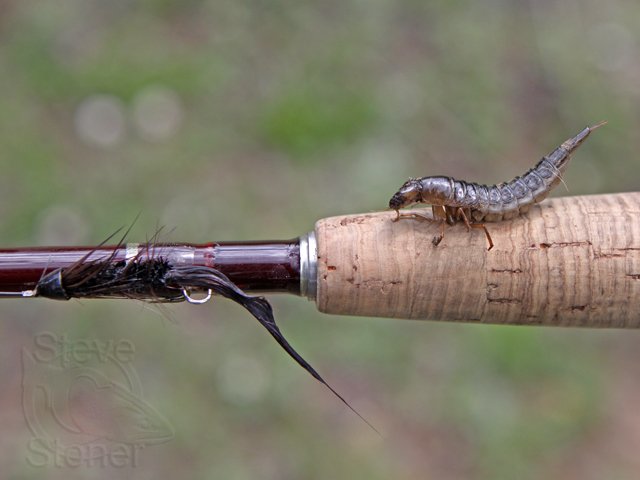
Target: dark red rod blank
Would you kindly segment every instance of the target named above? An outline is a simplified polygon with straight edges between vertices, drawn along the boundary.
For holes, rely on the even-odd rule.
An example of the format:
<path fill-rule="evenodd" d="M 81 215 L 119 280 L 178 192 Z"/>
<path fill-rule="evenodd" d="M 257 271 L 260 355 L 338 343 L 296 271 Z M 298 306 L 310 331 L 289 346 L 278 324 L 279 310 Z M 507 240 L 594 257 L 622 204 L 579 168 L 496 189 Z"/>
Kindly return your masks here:
<path fill-rule="evenodd" d="M 113 262 L 127 260 L 137 253 L 139 260 L 162 257 L 170 262 L 215 268 L 224 274 L 241 289 L 248 292 L 277 292 L 300 293 L 300 253 L 299 240 L 284 241 L 221 242 L 204 244 L 139 244 L 93 247 L 37 247 L 6 249 L 0 249 L 0 292 L 15 293 L 33 289 L 44 274 L 60 268 L 65 268 L 86 257 L 86 261 L 111 258 Z"/>

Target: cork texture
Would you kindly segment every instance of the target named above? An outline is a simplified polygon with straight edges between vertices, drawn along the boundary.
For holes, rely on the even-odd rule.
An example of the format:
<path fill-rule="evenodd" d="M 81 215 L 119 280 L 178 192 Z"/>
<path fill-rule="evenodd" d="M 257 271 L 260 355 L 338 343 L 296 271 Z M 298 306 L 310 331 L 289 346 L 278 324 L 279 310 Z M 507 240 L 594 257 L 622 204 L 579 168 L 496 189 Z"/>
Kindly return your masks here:
<path fill-rule="evenodd" d="M 390 211 L 328 218 L 316 222 L 318 248 L 318 308 L 323 312 L 334 314 L 489 323 L 631 328 L 640 327 L 640 192 L 632 193 L 554 198 L 535 206 L 518 219 L 486 224 L 496 246 L 487 252 L 487 241 L 481 228 L 468 231 L 463 224 L 447 227 L 441 245 L 433 246 L 432 239 L 441 232 L 438 224 L 406 219 L 394 223 L 395 212 Z"/>

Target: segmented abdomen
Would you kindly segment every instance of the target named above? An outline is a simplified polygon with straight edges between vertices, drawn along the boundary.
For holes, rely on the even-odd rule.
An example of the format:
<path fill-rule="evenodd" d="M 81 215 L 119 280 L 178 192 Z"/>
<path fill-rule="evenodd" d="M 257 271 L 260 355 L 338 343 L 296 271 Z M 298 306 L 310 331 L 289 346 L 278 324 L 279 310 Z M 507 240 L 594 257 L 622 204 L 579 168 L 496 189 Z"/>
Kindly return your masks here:
<path fill-rule="evenodd" d="M 562 176 L 569 162 L 571 153 L 582 144 L 592 131 L 607 123 L 601 122 L 590 127 L 586 127 L 574 137 L 569 138 L 548 155 L 544 157 L 532 168 L 523 175 L 515 178 L 508 182 L 490 186 L 458 180 L 448 177 L 425 177 L 425 179 L 436 178 L 444 181 L 453 188 L 451 203 L 443 206 L 466 209 L 470 213 L 472 220 L 476 222 L 491 222 L 505 220 L 515 217 L 527 211 L 533 203 L 542 201 L 557 184 L 562 180 Z"/>
<path fill-rule="evenodd" d="M 557 184 L 560 180 L 567 163 L 564 162 L 557 168 L 545 156 L 538 164 L 523 175 L 519 176 L 508 182 L 489 186 L 454 179 L 454 196 L 455 206 L 470 209 L 473 220 L 477 222 L 483 221 L 492 222 L 511 219 L 527 211 L 533 203 L 542 201 Z"/>

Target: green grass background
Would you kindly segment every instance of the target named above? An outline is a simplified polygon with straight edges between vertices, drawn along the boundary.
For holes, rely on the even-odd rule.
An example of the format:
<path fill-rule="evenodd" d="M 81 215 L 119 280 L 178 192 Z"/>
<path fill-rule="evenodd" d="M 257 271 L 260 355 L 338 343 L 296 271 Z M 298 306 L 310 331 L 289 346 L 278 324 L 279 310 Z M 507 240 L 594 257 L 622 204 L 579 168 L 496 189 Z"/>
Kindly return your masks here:
<path fill-rule="evenodd" d="M 640 65 L 640 4 L 632 1 L 402 1 L 68 0 L 1 0 L 0 11 L 0 244 L 97 243 L 142 212 L 130 236 L 143 242 L 160 223 L 173 230 L 165 239 L 192 242 L 294 237 L 311 229 L 316 219 L 332 215 L 384 209 L 391 194 L 408 177 L 442 173 L 488 184 L 523 173 L 541 156 L 587 124 L 609 121 L 578 153 L 565 178 L 572 195 L 639 189 Z M 0 464 L 5 478 L 421 479 L 637 478 L 640 467 L 640 357 L 637 332 L 498 327 L 324 316 L 299 297 L 272 297 L 280 327 L 292 343 L 383 435 L 379 437 L 288 358 L 257 323 L 240 308 L 221 300 L 203 307 L 168 306 L 172 321 L 135 303 L 110 301 L 67 302 L 3 300 L 0 306 Z M 136 367 L 149 402 L 168 419 L 176 432 L 172 441 L 144 449 L 137 468 L 32 468 L 24 460 L 29 433 L 22 414 L 20 348 L 44 330 L 83 339 L 128 339 L 136 345 Z M 151 86 L 169 89 L 180 99 L 184 118 L 176 133 L 158 142 L 147 141 L 131 123 L 131 111 L 140 93 Z M 73 120 L 79 106 L 94 94 L 120 101 L 126 116 L 123 140 L 105 149 L 80 139 Z"/>

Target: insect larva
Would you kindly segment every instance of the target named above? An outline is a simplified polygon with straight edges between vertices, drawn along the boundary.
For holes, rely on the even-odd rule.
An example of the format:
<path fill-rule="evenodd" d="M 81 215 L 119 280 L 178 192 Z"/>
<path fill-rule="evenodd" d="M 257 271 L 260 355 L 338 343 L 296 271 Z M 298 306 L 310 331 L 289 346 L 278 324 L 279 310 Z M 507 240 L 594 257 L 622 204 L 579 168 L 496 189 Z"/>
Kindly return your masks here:
<path fill-rule="evenodd" d="M 462 220 L 468 228 L 483 228 L 489 244 L 488 251 L 494 246 L 493 242 L 484 222 L 495 222 L 510 219 L 528 211 L 531 205 L 542 201 L 558 183 L 562 182 L 562 176 L 567 167 L 571 155 L 593 131 L 606 123 L 605 121 L 585 128 L 575 136 L 568 139 L 541 160 L 532 168 L 523 175 L 516 177 L 511 181 L 489 186 L 464 181 L 445 176 L 431 176 L 407 180 L 389 201 L 389 208 L 396 210 L 397 216 L 394 221 L 404 218 L 441 222 L 441 234 L 433 239 L 434 245 L 438 245 L 444 237 L 445 223 L 452 225 Z M 415 203 L 423 203 L 432 205 L 432 218 L 418 213 L 401 214 L 399 209 Z"/>

